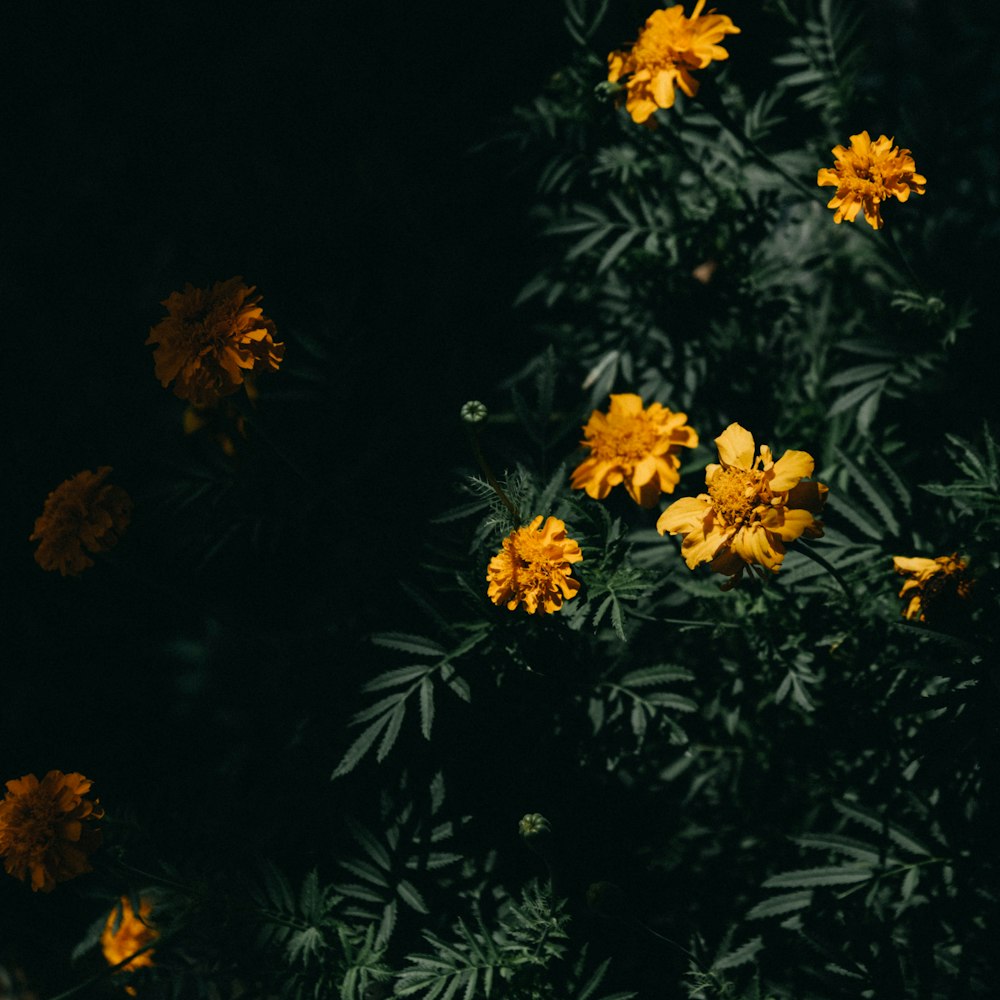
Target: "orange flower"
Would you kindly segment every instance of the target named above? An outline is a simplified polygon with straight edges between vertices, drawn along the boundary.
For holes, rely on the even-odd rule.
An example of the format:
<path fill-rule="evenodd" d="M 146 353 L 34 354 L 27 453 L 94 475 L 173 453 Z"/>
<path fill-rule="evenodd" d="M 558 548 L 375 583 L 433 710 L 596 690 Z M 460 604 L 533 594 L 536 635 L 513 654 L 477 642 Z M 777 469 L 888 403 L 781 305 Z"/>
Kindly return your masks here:
<path fill-rule="evenodd" d="M 232 393 L 261 372 L 277 370 L 284 353 L 284 344 L 274 342 L 275 326 L 258 304 L 262 296 L 252 294 L 256 288 L 244 284 L 240 276 L 216 283 L 210 289 L 199 289 L 187 283 L 183 292 L 174 292 L 162 303 L 170 314 L 151 329 L 145 344 L 158 344 L 154 354 L 156 376 L 165 388 L 174 381 L 174 394 L 198 406 L 207 406 Z"/>
<path fill-rule="evenodd" d="M 100 845 L 101 833 L 93 823 L 105 814 L 98 801 L 84 798 L 93 783 L 78 772 L 66 774 L 52 769 L 40 782 L 33 773 L 6 782 L 7 794 L 0 804 L 0 851 L 7 872 L 23 881 L 30 875 L 32 891 L 50 892 L 58 882 L 66 881 L 91 870 L 88 858 Z"/>
<path fill-rule="evenodd" d="M 128 525 L 131 517 L 132 501 L 121 487 L 103 483 L 112 468 L 104 465 L 95 472 L 85 470 L 65 481 L 48 495 L 29 540 L 41 542 L 35 553 L 35 561 L 44 569 L 50 571 L 58 570 L 63 575 L 77 575 L 94 564 L 84 549 L 92 553 L 104 552 L 113 548 Z"/>
<path fill-rule="evenodd" d="M 721 464 L 709 464 L 706 469 L 707 494 L 677 500 L 661 514 L 657 522 L 658 532 L 683 535 L 682 552 L 690 569 L 707 561 L 711 570 L 732 577 L 724 589 L 735 586 L 747 566 L 756 565 L 777 573 L 785 555 L 785 543 L 803 536 L 819 537 L 823 526 L 814 517 L 822 508 L 829 489 L 819 482 L 800 482 L 812 473 L 815 461 L 807 452 L 787 451 L 775 462 L 768 446 L 762 446 L 756 459 L 753 435 L 734 422 L 716 440 Z"/>
<path fill-rule="evenodd" d="M 972 590 L 973 581 L 969 575 L 967 563 L 954 553 L 950 556 L 943 556 L 932 559 L 920 557 L 892 557 L 896 572 L 907 578 L 897 596 L 908 601 L 902 613 L 906 619 L 923 621 L 937 616 L 956 599 L 967 600 Z"/>
<path fill-rule="evenodd" d="M 697 433 L 685 423 L 687 414 L 675 413 L 658 403 L 653 403 L 645 410 L 640 396 L 633 394 L 611 394 L 608 414 L 595 410 L 584 428 L 585 440 L 580 443 L 590 448 L 591 454 L 572 472 L 571 487 L 583 490 L 593 499 L 604 499 L 613 487 L 623 483 L 634 501 L 646 509 L 654 506 L 662 493 L 672 493 L 679 480 L 679 452 L 681 447 L 694 448 L 698 443 Z"/>
<path fill-rule="evenodd" d="M 921 195 L 925 193 L 926 178 L 915 172 L 915 164 L 909 150 L 893 146 L 894 139 L 883 134 L 873 143 L 867 130 L 850 137 L 850 149 L 838 144 L 832 151 L 836 159 L 835 167 L 819 169 L 817 176 L 817 186 L 835 186 L 837 190 L 827 207 L 836 209 L 833 221 L 838 224 L 844 220 L 853 222 L 861 209 L 867 221 L 876 230 L 883 227 L 879 204 L 893 196 L 902 202 L 907 201 L 911 193 Z"/>
<path fill-rule="evenodd" d="M 135 913 L 128 895 L 123 897 L 109 914 L 102 933 L 100 942 L 103 954 L 109 965 L 115 965 L 133 956 L 132 960 L 122 967 L 122 971 L 129 972 L 154 965 L 154 949 L 138 952 L 152 943 L 159 937 L 159 933 L 151 924 L 152 902 L 146 897 L 139 897 L 139 914 Z M 134 987 L 126 987 L 129 993 L 135 995 Z"/>
<path fill-rule="evenodd" d="M 515 610 L 520 602 L 527 612 L 533 614 L 541 608 L 546 613 L 556 612 L 562 605 L 564 599 L 571 599 L 579 590 L 580 582 L 571 576 L 570 564 L 583 559 L 578 542 L 566 537 L 566 526 L 560 519 L 550 516 L 541 528 L 543 519 L 540 514 L 529 525 L 518 528 L 504 539 L 501 551 L 491 559 L 487 570 L 488 595 L 495 604 L 505 604 L 509 610 Z"/>
<path fill-rule="evenodd" d="M 706 0 L 698 0 L 690 17 L 685 17 L 682 4 L 656 11 L 649 17 L 630 51 L 615 51 L 609 54 L 609 81 L 613 83 L 628 75 L 626 108 L 635 122 L 642 125 L 659 108 L 671 108 L 675 102 L 677 86 L 690 98 L 697 94 L 699 83 L 691 74 L 691 70 L 704 69 L 711 61 L 728 59 L 728 52 L 719 44 L 727 34 L 741 33 L 728 16 L 711 13 L 701 15 Z"/>

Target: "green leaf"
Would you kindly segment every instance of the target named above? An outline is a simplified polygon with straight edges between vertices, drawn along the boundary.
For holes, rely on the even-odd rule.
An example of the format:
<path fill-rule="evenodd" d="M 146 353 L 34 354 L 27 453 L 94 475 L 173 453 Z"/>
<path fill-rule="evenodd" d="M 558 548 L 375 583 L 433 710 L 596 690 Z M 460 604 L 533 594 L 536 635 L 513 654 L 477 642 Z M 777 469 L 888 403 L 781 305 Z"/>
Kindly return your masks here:
<path fill-rule="evenodd" d="M 438 657 L 444 655 L 446 651 L 440 644 L 429 638 L 417 635 L 393 632 L 375 633 L 371 638 L 372 642 L 377 645 L 402 651 L 432 657 Z"/>
<path fill-rule="evenodd" d="M 803 890 L 772 897 L 757 904 L 747 912 L 746 918 L 750 920 L 782 915 L 806 908 L 812 903 L 812 890 Z"/>
<path fill-rule="evenodd" d="M 367 728 L 361 734 L 351 745 L 331 775 L 331 779 L 341 777 L 354 769 L 376 740 L 388 723 L 388 716 L 383 716 Z"/>
<path fill-rule="evenodd" d="M 817 886 L 849 884 L 869 880 L 874 873 L 869 865 L 848 865 L 843 867 L 827 866 L 780 873 L 765 880 L 763 888 L 813 887 Z"/>
<path fill-rule="evenodd" d="M 422 680 L 420 686 L 420 703 L 421 731 L 426 740 L 430 740 L 434 717 L 434 687 L 429 678 L 425 676 Z"/>

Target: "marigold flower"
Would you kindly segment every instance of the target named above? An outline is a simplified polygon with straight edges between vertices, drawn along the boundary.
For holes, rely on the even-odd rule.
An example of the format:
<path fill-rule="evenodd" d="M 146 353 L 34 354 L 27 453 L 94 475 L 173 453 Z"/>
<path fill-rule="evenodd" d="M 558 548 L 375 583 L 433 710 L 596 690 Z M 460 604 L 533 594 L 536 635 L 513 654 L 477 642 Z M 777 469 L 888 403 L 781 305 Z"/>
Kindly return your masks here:
<path fill-rule="evenodd" d="M 140 950 L 154 942 L 159 936 L 159 932 L 151 925 L 152 903 L 147 897 L 139 897 L 139 914 L 136 914 L 128 896 L 122 896 L 120 907 L 116 905 L 108 915 L 100 940 L 102 951 L 109 965 L 117 965 L 132 956 L 136 956 L 121 968 L 123 972 L 131 972 L 143 967 L 154 966 L 153 956 L 156 949 L 149 949 L 138 954 Z M 134 987 L 126 987 L 129 993 L 135 994 Z"/>
<path fill-rule="evenodd" d="M 907 201 L 911 193 L 921 195 L 925 193 L 926 177 L 915 172 L 915 164 L 909 149 L 901 149 L 893 145 L 894 139 L 883 135 L 873 142 L 866 130 L 850 137 L 850 149 L 838 144 L 832 151 L 836 159 L 835 167 L 819 169 L 817 176 L 817 186 L 835 186 L 837 190 L 827 207 L 835 209 L 834 222 L 838 224 L 845 220 L 853 222 L 860 209 L 865 218 L 876 231 L 884 226 L 879 204 L 893 196 L 902 202 Z"/>
<path fill-rule="evenodd" d="M 806 452 L 788 450 L 775 462 L 769 447 L 762 445 L 756 459 L 753 435 L 734 422 L 716 440 L 721 464 L 709 464 L 706 469 L 707 494 L 677 500 L 661 514 L 656 524 L 659 533 L 683 534 L 682 553 L 690 569 L 708 561 L 710 570 L 732 577 L 724 589 L 735 586 L 747 566 L 756 565 L 777 573 L 785 555 L 785 544 L 802 536 L 815 537 L 822 535 L 822 524 L 813 517 L 823 508 L 829 488 L 819 482 L 801 482 L 814 470 L 814 459 Z"/>
<path fill-rule="evenodd" d="M 97 553 L 107 551 L 114 547 L 129 523 L 132 509 L 131 499 L 122 488 L 103 482 L 113 469 L 104 465 L 95 472 L 85 470 L 65 481 L 48 494 L 41 513 L 28 540 L 40 542 L 33 558 L 44 570 L 57 570 L 63 575 L 77 575 L 95 563 L 85 552 Z"/>
<path fill-rule="evenodd" d="M 277 370 L 283 358 L 285 344 L 274 342 L 275 326 L 258 304 L 262 296 L 253 294 L 255 287 L 245 285 L 241 277 L 235 277 L 204 290 L 186 283 L 184 292 L 174 292 L 162 303 L 170 314 L 152 328 L 145 343 L 158 345 L 154 351 L 155 373 L 164 388 L 174 381 L 173 394 L 197 406 L 205 406 L 233 393 L 262 372 Z"/>
<path fill-rule="evenodd" d="M 6 782 L 7 795 L 0 803 L 0 850 L 6 872 L 23 881 L 30 877 L 32 891 L 51 892 L 57 884 L 92 870 L 87 857 L 100 845 L 101 832 L 93 823 L 105 815 L 97 800 L 85 797 L 93 782 L 77 772 L 67 774 L 52 769 L 40 782 L 33 773 Z"/>
<path fill-rule="evenodd" d="M 655 401 L 645 410 L 640 396 L 633 394 L 611 394 L 609 412 L 594 411 L 583 429 L 586 438 L 580 443 L 590 448 L 591 454 L 572 472 L 571 487 L 583 490 L 593 499 L 604 499 L 613 487 L 623 483 L 632 499 L 642 507 L 649 508 L 655 505 L 661 493 L 672 493 L 679 480 L 679 452 L 681 447 L 697 447 L 698 434 L 686 424 L 686 413 L 675 413 Z"/>
<path fill-rule="evenodd" d="M 488 596 L 496 605 L 505 604 L 509 610 L 515 610 L 520 602 L 527 612 L 533 614 L 541 608 L 545 613 L 553 613 L 562 606 L 564 599 L 571 599 L 579 590 L 580 582 L 571 576 L 570 564 L 583 559 L 578 542 L 566 536 L 566 527 L 563 521 L 550 515 L 542 526 L 543 517 L 539 515 L 530 524 L 517 529 L 504 539 L 501 551 L 491 559 L 487 570 Z"/>
<path fill-rule="evenodd" d="M 697 0 L 690 17 L 685 17 L 682 4 L 652 12 L 630 51 L 615 51 L 609 54 L 609 81 L 613 83 L 628 75 L 626 109 L 637 124 L 645 123 L 658 108 L 670 108 L 675 104 L 677 86 L 690 98 L 698 93 L 699 83 L 691 74 L 691 70 L 704 69 L 711 61 L 728 59 L 728 52 L 719 44 L 727 34 L 737 34 L 741 31 L 728 16 L 712 13 L 701 15 L 706 0 Z"/>
<path fill-rule="evenodd" d="M 893 556 L 894 569 L 902 576 L 907 577 L 898 595 L 907 602 L 901 614 L 908 620 L 926 621 L 928 616 L 932 618 L 955 599 L 968 600 L 974 582 L 969 575 L 967 563 L 954 554 L 935 558 Z"/>

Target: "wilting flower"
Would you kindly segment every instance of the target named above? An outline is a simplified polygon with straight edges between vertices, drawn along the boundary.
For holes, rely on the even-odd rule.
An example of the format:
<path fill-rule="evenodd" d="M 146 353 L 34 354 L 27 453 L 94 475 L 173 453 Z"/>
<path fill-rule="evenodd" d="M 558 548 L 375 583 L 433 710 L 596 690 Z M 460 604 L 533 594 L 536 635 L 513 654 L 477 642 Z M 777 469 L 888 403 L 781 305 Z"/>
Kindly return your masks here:
<path fill-rule="evenodd" d="M 956 599 L 967 600 L 973 585 L 966 562 L 954 554 L 935 558 L 911 557 L 892 557 L 895 571 L 906 578 L 898 596 L 907 602 L 902 613 L 907 620 L 926 621 Z"/>
<path fill-rule="evenodd" d="M 593 499 L 604 499 L 613 487 L 623 483 L 634 501 L 646 508 L 654 506 L 661 493 L 672 493 L 679 480 L 679 452 L 681 447 L 694 448 L 698 443 L 697 433 L 685 423 L 687 414 L 675 413 L 655 401 L 645 410 L 640 396 L 633 394 L 611 394 L 609 412 L 594 411 L 584 428 L 585 439 L 581 443 L 589 448 L 592 453 L 572 472 L 571 487 L 583 490 Z"/>
<path fill-rule="evenodd" d="M 159 932 L 151 925 L 152 903 L 147 897 L 139 897 L 139 914 L 136 914 L 128 896 L 122 896 L 120 905 L 116 905 L 108 915 L 100 940 L 103 954 L 109 965 L 116 965 L 132 956 L 136 956 L 121 968 L 123 972 L 131 972 L 143 967 L 154 966 L 154 948 L 135 954 L 152 943 L 159 937 Z M 129 993 L 135 994 L 134 987 L 126 987 Z"/>
<path fill-rule="evenodd" d="M 7 872 L 23 881 L 30 877 L 32 891 L 51 892 L 57 883 L 66 881 L 91 870 L 88 858 L 100 845 L 101 833 L 94 823 L 105 815 L 98 801 L 84 797 L 93 783 L 78 772 L 66 774 L 52 769 L 40 782 L 33 773 L 6 782 L 7 795 L 0 803 L 0 851 Z"/>
<path fill-rule="evenodd" d="M 28 540 L 40 542 L 34 559 L 44 570 L 57 570 L 63 575 L 77 575 L 95 563 L 87 554 L 107 551 L 114 547 L 130 521 L 132 503 L 127 493 L 119 487 L 104 482 L 112 470 L 110 466 L 101 466 L 96 473 L 85 470 L 65 481 L 49 494 Z"/>
<path fill-rule="evenodd" d="M 671 108 L 675 101 L 677 86 L 690 98 L 697 94 L 699 83 L 691 74 L 691 70 L 704 69 L 711 61 L 728 59 L 728 52 L 719 44 L 727 34 L 741 33 L 728 16 L 712 13 L 701 15 L 706 0 L 697 0 L 690 17 L 685 17 L 682 4 L 652 12 L 630 51 L 615 51 L 609 54 L 609 81 L 613 83 L 628 75 L 626 109 L 637 124 L 645 123 L 658 108 Z"/>
<path fill-rule="evenodd" d="M 784 559 L 785 544 L 802 536 L 819 537 L 823 526 L 813 516 L 821 511 L 829 489 L 819 482 L 802 482 L 814 469 L 814 459 L 806 452 L 788 450 L 775 462 L 769 447 L 762 446 L 756 459 L 753 435 L 734 422 L 716 440 L 721 464 L 709 464 L 706 469 L 707 494 L 677 500 L 661 514 L 656 524 L 659 533 L 683 534 L 682 553 L 690 569 L 708 561 L 710 570 L 732 577 L 726 589 L 736 584 L 747 566 L 757 565 L 776 573 Z"/>
<path fill-rule="evenodd" d="M 579 590 L 580 582 L 571 576 L 570 564 L 583 559 L 578 543 L 566 536 L 566 526 L 560 519 L 550 516 L 542 527 L 543 516 L 539 515 L 530 524 L 517 529 L 504 539 L 501 551 L 491 559 L 487 571 L 488 595 L 495 604 L 505 604 L 509 610 L 515 610 L 520 602 L 527 612 L 533 614 L 541 608 L 545 613 L 552 613 L 561 607 L 564 599 L 571 599 Z"/>
<path fill-rule="evenodd" d="M 901 202 L 907 201 L 911 193 L 921 195 L 925 193 L 926 178 L 915 172 L 915 164 L 909 149 L 901 149 L 893 145 L 894 139 L 883 134 L 873 143 L 867 130 L 850 137 L 850 149 L 838 144 L 832 151 L 836 159 L 835 167 L 819 169 L 817 176 L 817 186 L 835 186 L 837 190 L 827 207 L 835 209 L 834 222 L 838 224 L 844 220 L 852 222 L 861 209 L 867 221 L 876 230 L 882 228 L 883 222 L 880 211 L 880 203 L 894 196 Z"/>
<path fill-rule="evenodd" d="M 158 345 L 154 352 L 155 374 L 165 388 L 174 381 L 174 394 L 198 406 L 205 406 L 235 392 L 249 380 L 263 372 L 277 370 L 284 353 L 284 344 L 274 342 L 275 326 L 258 304 L 262 296 L 253 294 L 255 286 L 247 286 L 239 276 L 216 283 L 209 290 L 186 284 L 183 292 L 174 292 L 162 303 L 170 314 L 152 328 L 145 343 Z"/>

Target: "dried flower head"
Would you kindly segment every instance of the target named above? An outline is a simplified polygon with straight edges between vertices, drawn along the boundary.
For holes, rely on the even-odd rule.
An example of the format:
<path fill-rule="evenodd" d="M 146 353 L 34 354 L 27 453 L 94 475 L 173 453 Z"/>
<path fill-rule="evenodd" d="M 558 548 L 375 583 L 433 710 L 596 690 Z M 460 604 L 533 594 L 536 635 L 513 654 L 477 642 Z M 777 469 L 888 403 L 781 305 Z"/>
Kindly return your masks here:
<path fill-rule="evenodd" d="M 698 443 L 697 433 L 686 424 L 686 414 L 673 412 L 657 402 L 644 409 L 641 396 L 633 394 L 611 394 L 609 412 L 594 411 L 583 429 L 586 438 L 582 442 L 592 453 L 572 472 L 571 487 L 583 490 L 593 499 L 604 499 L 613 487 L 623 483 L 634 501 L 646 509 L 654 506 L 662 493 L 672 493 L 679 480 L 679 452 L 682 447 L 694 448 Z"/>
<path fill-rule="evenodd" d="M 697 95 L 699 84 L 690 71 L 707 67 L 710 62 L 728 58 L 728 52 L 719 44 L 727 34 L 739 34 L 740 30 L 728 16 L 712 13 L 701 15 L 706 0 L 697 0 L 690 17 L 685 17 L 682 4 L 652 12 L 630 51 L 615 51 L 609 54 L 609 81 L 613 83 L 628 75 L 626 108 L 635 122 L 642 125 L 659 108 L 671 108 L 675 102 L 677 86 L 689 97 Z"/>
<path fill-rule="evenodd" d="M 131 972 L 143 967 L 154 966 L 154 949 L 148 947 L 159 937 L 159 933 L 151 923 L 152 902 L 145 896 L 139 898 L 139 911 L 137 915 L 128 896 L 123 896 L 118 904 L 109 912 L 100 940 L 103 954 L 109 965 L 116 965 L 132 957 L 122 968 L 122 972 Z M 135 995 L 134 987 L 126 987 L 129 992 Z"/>
<path fill-rule="evenodd" d="M 253 294 L 255 286 L 247 286 L 239 276 L 203 289 L 186 284 L 183 292 L 175 292 L 162 302 L 169 314 L 152 328 L 145 343 L 158 345 L 154 352 L 155 374 L 165 388 L 172 382 L 174 394 L 197 406 L 207 406 L 232 393 L 260 373 L 277 370 L 284 353 L 284 344 L 274 342 L 275 326 L 258 304 L 262 296 Z"/>
<path fill-rule="evenodd" d="M 762 446 L 756 458 L 753 435 L 734 422 L 716 440 L 721 464 L 709 464 L 706 469 L 707 494 L 677 500 L 661 514 L 657 522 L 658 532 L 683 535 L 682 552 L 690 569 L 707 561 L 711 570 L 731 577 L 725 588 L 734 586 L 748 566 L 759 566 L 776 573 L 784 559 L 785 544 L 802 536 L 819 537 L 823 527 L 815 518 L 824 505 L 828 489 L 821 483 L 800 481 L 812 473 L 815 461 L 807 452 L 787 451 L 775 462 L 768 446 Z"/>
<path fill-rule="evenodd" d="M 0 852 L 7 872 L 23 881 L 30 877 L 32 891 L 50 892 L 58 882 L 66 881 L 91 870 L 88 858 L 100 845 L 101 833 L 94 823 L 105 815 L 98 802 L 85 797 L 93 783 L 78 772 L 68 773 L 53 769 L 40 782 L 33 773 L 8 781 L 6 797 L 0 803 Z"/>
<path fill-rule="evenodd" d="M 46 497 L 42 513 L 36 520 L 29 540 L 40 542 L 35 554 L 35 561 L 44 569 L 50 571 L 58 570 L 62 575 L 77 575 L 95 563 L 87 554 L 107 551 L 114 547 L 130 522 L 132 503 L 127 493 L 119 487 L 105 482 L 112 469 L 104 465 L 95 472 L 85 470 L 63 482 Z"/>
<path fill-rule="evenodd" d="M 527 612 L 533 614 L 541 608 L 545 613 L 553 613 L 561 607 L 564 600 L 575 596 L 580 586 L 579 581 L 571 576 L 570 564 L 583 559 L 578 542 L 567 537 L 565 523 L 550 515 L 542 526 L 543 517 L 539 515 L 530 524 L 517 529 L 504 539 L 501 551 L 491 559 L 487 571 L 488 595 L 495 604 L 504 604 L 510 610 L 515 610 L 520 602 Z"/>
<path fill-rule="evenodd" d="M 928 621 L 940 616 L 945 609 L 954 605 L 956 599 L 964 601 L 969 598 L 973 584 L 966 562 L 954 554 L 935 558 L 893 556 L 893 562 L 896 572 L 907 578 L 897 596 L 907 601 L 902 613 L 907 620 Z"/>
<path fill-rule="evenodd" d="M 902 202 L 907 201 L 911 193 L 921 195 L 925 193 L 926 178 L 915 172 L 915 164 L 909 149 L 901 149 L 893 145 L 894 139 L 883 134 L 874 143 L 866 130 L 850 137 L 850 149 L 838 144 L 832 151 L 836 159 L 835 167 L 819 169 L 817 176 L 817 186 L 835 186 L 837 190 L 827 207 L 835 209 L 834 222 L 838 224 L 844 220 L 853 222 L 860 209 L 873 229 L 880 229 L 884 225 L 879 204 L 893 196 Z"/>

